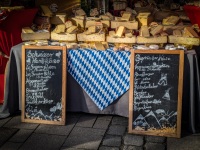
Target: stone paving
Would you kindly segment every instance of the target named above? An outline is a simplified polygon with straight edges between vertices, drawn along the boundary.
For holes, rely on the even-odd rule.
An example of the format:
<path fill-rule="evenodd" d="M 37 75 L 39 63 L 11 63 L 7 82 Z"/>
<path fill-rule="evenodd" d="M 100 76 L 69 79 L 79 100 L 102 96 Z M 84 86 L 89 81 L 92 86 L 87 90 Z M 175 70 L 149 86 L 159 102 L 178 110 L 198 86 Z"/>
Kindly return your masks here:
<path fill-rule="evenodd" d="M 128 118 L 118 116 L 114 115 L 100 115 L 81 113 L 67 113 L 67 123 L 65 126 L 51 125 L 40 124 L 22 123 L 20 120 L 20 115 L 13 116 L 5 119 L 0 119 L 0 150 L 77 150 L 134 150 L 200 150 L 200 134 L 185 134 L 188 132 L 182 132 L 182 138 L 179 139 L 175 138 L 171 138 L 151 136 L 146 136 L 130 134 L 127 133 L 128 122 Z"/>

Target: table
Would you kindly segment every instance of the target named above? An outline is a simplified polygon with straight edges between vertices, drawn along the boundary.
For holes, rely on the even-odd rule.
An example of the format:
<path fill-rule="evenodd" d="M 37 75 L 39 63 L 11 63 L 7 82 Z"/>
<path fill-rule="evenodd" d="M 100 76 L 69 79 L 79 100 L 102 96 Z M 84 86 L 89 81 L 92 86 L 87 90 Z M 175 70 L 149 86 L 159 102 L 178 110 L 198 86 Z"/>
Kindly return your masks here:
<path fill-rule="evenodd" d="M 196 54 L 194 50 L 188 51 L 185 55 L 184 79 L 183 98 L 182 123 L 185 124 L 192 133 L 197 133 L 200 123 L 200 87 L 199 72 L 198 59 Z M 68 72 L 67 75 L 67 111 L 74 112 L 82 112 L 98 114 L 107 114 L 118 115 L 128 117 L 129 92 L 129 91 L 126 92 L 120 97 L 102 111 L 98 108 L 87 94 L 76 81 Z M 8 72 L 6 76 L 7 77 L 6 82 L 6 86 L 4 100 L 4 105 L 0 109 L 0 118 L 4 118 L 9 116 L 20 110 L 21 110 L 21 48 L 22 44 L 19 44 L 13 47 L 12 47 L 10 56 Z"/>
<path fill-rule="evenodd" d="M 82 49 L 80 48 L 76 50 L 68 50 L 68 71 L 90 97 L 100 110 L 104 109 L 112 103 L 129 89 L 130 83 L 130 52 L 126 51 L 120 51 L 116 52 L 111 49 L 107 49 L 106 51 L 99 51 L 92 49 Z"/>

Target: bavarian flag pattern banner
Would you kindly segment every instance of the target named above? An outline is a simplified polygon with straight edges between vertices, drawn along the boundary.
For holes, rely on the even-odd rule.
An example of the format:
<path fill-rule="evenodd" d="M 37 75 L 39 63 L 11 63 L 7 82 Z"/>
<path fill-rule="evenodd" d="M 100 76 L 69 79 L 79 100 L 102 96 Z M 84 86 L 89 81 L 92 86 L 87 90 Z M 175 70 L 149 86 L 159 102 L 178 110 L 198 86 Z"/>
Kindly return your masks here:
<path fill-rule="evenodd" d="M 130 52 L 122 51 L 114 52 L 113 50 L 109 49 L 105 51 L 99 51 L 91 49 L 80 49 L 76 50 L 68 50 L 68 71 L 73 77 L 80 85 L 94 102 L 101 111 L 108 106 L 119 97 L 123 94 L 129 89 L 130 81 Z"/>

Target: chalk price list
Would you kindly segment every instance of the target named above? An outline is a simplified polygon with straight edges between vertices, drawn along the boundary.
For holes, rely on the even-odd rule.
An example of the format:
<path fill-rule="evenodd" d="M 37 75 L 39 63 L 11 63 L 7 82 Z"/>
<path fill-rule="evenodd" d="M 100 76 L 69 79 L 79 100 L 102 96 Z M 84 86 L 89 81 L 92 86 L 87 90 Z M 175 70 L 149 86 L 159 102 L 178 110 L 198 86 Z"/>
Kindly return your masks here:
<path fill-rule="evenodd" d="M 42 51 L 38 52 L 34 50 L 28 50 L 26 53 L 26 83 L 25 81 L 26 87 L 26 103 L 29 104 L 52 104 L 53 102 L 53 100 L 45 98 L 44 95 L 45 91 L 47 91 L 48 90 L 47 83 L 55 74 L 57 66 L 61 61 L 60 56 L 61 58 L 61 52 L 50 52 Z"/>
<path fill-rule="evenodd" d="M 158 89 L 159 89 L 159 86 L 167 86 L 167 75 L 166 73 L 162 73 L 163 70 L 170 69 L 170 65 L 166 63 L 170 61 L 170 58 L 165 55 L 148 55 L 136 54 L 135 57 L 135 64 L 134 83 L 134 111 L 137 111 L 144 110 L 148 111 L 152 109 L 152 104 L 155 105 L 159 105 L 162 103 L 161 99 L 155 96 L 154 92 Z M 156 76 L 156 81 L 155 79 Z"/>

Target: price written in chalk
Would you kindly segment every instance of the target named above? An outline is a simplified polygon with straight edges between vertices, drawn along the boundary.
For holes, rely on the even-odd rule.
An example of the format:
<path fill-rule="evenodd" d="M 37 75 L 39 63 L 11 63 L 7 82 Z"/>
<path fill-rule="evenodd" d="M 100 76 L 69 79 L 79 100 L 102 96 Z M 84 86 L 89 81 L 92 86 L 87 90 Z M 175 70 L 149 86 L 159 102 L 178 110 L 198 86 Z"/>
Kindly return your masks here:
<path fill-rule="evenodd" d="M 160 82 L 155 81 L 157 82 L 152 81 L 152 79 L 157 73 L 157 71 L 161 71 L 164 69 L 170 69 L 169 60 L 170 62 L 171 58 L 165 55 L 154 55 L 144 56 L 140 54 L 136 54 L 135 57 L 135 67 L 134 90 L 135 99 L 134 104 L 134 110 L 137 111 L 144 110 L 148 109 L 148 110 L 152 108 L 153 107 L 148 104 L 156 104 L 160 105 L 162 103 L 160 99 L 156 99 L 154 98 L 154 94 L 150 93 L 150 91 L 148 90 L 157 89 L 159 86 L 159 82 L 161 85 L 161 80 L 167 84 L 167 74 L 161 76 L 160 81 Z M 147 64 L 146 63 L 146 62 L 151 62 Z M 145 61 L 145 66 L 144 64 Z"/>
<path fill-rule="evenodd" d="M 55 70 L 58 68 L 55 66 L 61 62 L 61 52 L 57 52 L 53 53 L 52 52 L 40 51 L 39 53 L 36 51 L 29 50 L 28 52 L 27 50 L 26 65 L 26 85 L 29 85 L 27 86 L 26 87 L 26 103 L 29 104 L 52 104 L 53 102 L 53 100 L 45 99 L 44 96 L 44 92 L 48 90 L 47 83 L 55 74 Z"/>
<path fill-rule="evenodd" d="M 165 50 L 132 50 L 131 53 L 130 85 L 129 96 L 129 133 L 149 135 L 163 136 L 176 137 L 180 137 L 180 125 L 181 119 L 180 115 L 181 111 L 181 108 L 183 77 L 184 52 L 180 50 L 173 51 L 173 52 Z"/>
<path fill-rule="evenodd" d="M 66 55 L 67 57 L 66 51 L 66 47 L 58 46 L 22 46 L 22 122 L 37 123 L 51 124 L 64 125 L 66 117 L 65 115 L 66 111 Z"/>
<path fill-rule="evenodd" d="M 154 54 L 142 54 L 136 53 L 134 59 L 134 89 L 133 91 L 134 95 L 133 99 L 134 99 L 133 109 L 134 107 L 133 127 L 140 130 L 151 130 L 155 128 L 162 129 L 164 126 L 167 127 L 173 128 L 177 125 L 173 122 L 169 122 L 171 121 L 167 118 L 173 117 L 172 116 L 176 118 L 176 109 L 177 99 L 177 89 L 178 83 L 176 82 L 178 79 L 178 69 L 176 68 L 179 60 L 178 55 Z M 172 108 L 169 104 L 173 103 L 175 104 Z M 166 117 L 166 121 L 162 121 Z M 151 118 L 152 115 L 154 119 Z M 171 80 L 176 80 L 174 81 Z M 156 124 L 155 122 L 156 119 Z"/>

